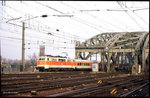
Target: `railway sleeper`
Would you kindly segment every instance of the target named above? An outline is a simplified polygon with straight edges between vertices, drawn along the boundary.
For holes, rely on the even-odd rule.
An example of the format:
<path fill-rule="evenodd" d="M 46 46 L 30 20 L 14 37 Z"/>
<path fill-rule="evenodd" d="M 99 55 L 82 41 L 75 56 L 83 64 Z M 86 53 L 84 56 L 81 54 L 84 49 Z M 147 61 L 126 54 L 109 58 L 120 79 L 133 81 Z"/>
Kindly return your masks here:
<path fill-rule="evenodd" d="M 96 90 L 103 89 L 106 87 L 106 88 L 109 87 L 115 86 L 114 87 L 119 85 L 117 84 L 113 84 L 115 85 L 101 85 L 100 87 L 98 86 L 93 87 L 89 88 L 85 88 L 77 90 L 73 90 L 71 91 L 58 94 L 51 95 L 48 97 L 52 96 L 50 97 L 64 96 L 68 96 L 75 95 L 77 98 L 77 96 L 81 96 L 84 95 L 85 92 L 86 96 L 88 91 L 90 95 L 91 91 L 92 91 L 92 93 L 96 91 Z M 129 81 L 125 81 L 125 83 L 129 83 Z M 81 93 L 81 95 L 78 94 Z M 106 84 L 108 84 L 107 82 Z M 131 80 L 130 79 L 130 81 L 131 81 Z M 89 89 L 91 90 L 88 90 Z M 93 90 L 94 90 L 94 91 L 93 92 Z M 70 92 L 70 93 L 69 94 L 69 92 Z"/>

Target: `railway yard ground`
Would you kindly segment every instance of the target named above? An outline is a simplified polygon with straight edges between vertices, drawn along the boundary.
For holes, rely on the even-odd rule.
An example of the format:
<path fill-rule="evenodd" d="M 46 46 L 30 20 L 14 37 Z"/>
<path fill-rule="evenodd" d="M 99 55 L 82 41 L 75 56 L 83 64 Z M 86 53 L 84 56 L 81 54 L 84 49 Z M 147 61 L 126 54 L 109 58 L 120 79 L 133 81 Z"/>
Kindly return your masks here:
<path fill-rule="evenodd" d="M 127 73 L 121 72 L 110 73 L 100 72 L 80 71 L 68 71 L 66 72 L 43 72 L 21 73 L 2 73 L 1 76 L 1 96 L 4 97 L 85 97 L 83 96 L 96 97 L 124 97 L 133 96 L 131 97 L 138 96 L 149 96 L 149 74 L 137 74 L 135 75 Z"/>

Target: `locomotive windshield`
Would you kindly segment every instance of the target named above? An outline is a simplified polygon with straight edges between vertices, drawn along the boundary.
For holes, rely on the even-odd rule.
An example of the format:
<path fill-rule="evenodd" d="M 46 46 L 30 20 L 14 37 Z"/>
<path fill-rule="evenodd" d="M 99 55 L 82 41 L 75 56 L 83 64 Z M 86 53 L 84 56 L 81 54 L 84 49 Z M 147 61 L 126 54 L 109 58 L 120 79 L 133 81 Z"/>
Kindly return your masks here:
<path fill-rule="evenodd" d="M 45 58 L 39 58 L 39 60 L 45 60 Z"/>

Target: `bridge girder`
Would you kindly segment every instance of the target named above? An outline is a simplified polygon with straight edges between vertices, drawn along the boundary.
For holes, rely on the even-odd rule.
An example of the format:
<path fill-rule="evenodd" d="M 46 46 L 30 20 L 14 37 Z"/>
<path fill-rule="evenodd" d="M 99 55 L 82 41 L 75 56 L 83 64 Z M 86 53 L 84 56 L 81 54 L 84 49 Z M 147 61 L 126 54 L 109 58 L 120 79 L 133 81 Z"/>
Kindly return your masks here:
<path fill-rule="evenodd" d="M 143 66 L 146 64 L 144 63 L 148 56 L 148 52 L 143 52 L 146 51 L 148 51 L 149 47 L 149 41 L 148 41 L 149 36 L 149 32 L 120 32 L 116 33 L 116 32 L 114 33 L 105 33 L 99 34 L 87 40 L 86 41 L 81 43 L 81 45 L 79 41 L 76 45 L 76 57 L 74 58 L 78 59 L 80 56 L 83 59 L 89 59 L 95 53 L 99 53 L 101 57 L 101 61 L 103 66 L 102 65 L 103 69 L 106 65 L 107 71 L 108 72 L 110 72 L 111 66 L 110 61 L 113 61 L 113 63 L 118 64 L 119 62 L 119 60 L 121 60 L 122 64 L 126 63 L 126 62 L 135 64 L 136 65 L 136 69 L 139 69 L 138 68 L 138 64 L 142 65 Z M 88 55 L 83 57 L 81 55 L 81 54 Z M 121 56 L 126 59 L 119 59 Z M 103 59 L 106 57 L 106 60 Z M 116 54 L 115 56 L 114 58 L 114 54 Z M 137 72 L 139 70 L 137 70 L 135 71 Z M 123 55 L 124 53 L 124 56 L 122 56 Z M 144 51 L 142 51 L 143 49 Z M 146 57 L 145 55 L 146 53 Z M 115 58 L 116 56 L 116 60 Z M 105 64 L 104 66 L 104 62 Z M 143 67 L 142 69 L 144 69 Z M 144 58 L 146 59 L 143 59 Z M 104 72 L 104 69 L 103 70 Z"/>

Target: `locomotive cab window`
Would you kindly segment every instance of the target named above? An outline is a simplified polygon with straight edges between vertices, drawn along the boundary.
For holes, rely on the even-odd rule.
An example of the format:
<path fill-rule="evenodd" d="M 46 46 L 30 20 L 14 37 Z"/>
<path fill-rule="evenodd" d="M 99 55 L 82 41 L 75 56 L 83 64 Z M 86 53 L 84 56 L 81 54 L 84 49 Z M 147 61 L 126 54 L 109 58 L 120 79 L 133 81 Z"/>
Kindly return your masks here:
<path fill-rule="evenodd" d="M 45 58 L 39 58 L 39 60 L 45 60 Z"/>

